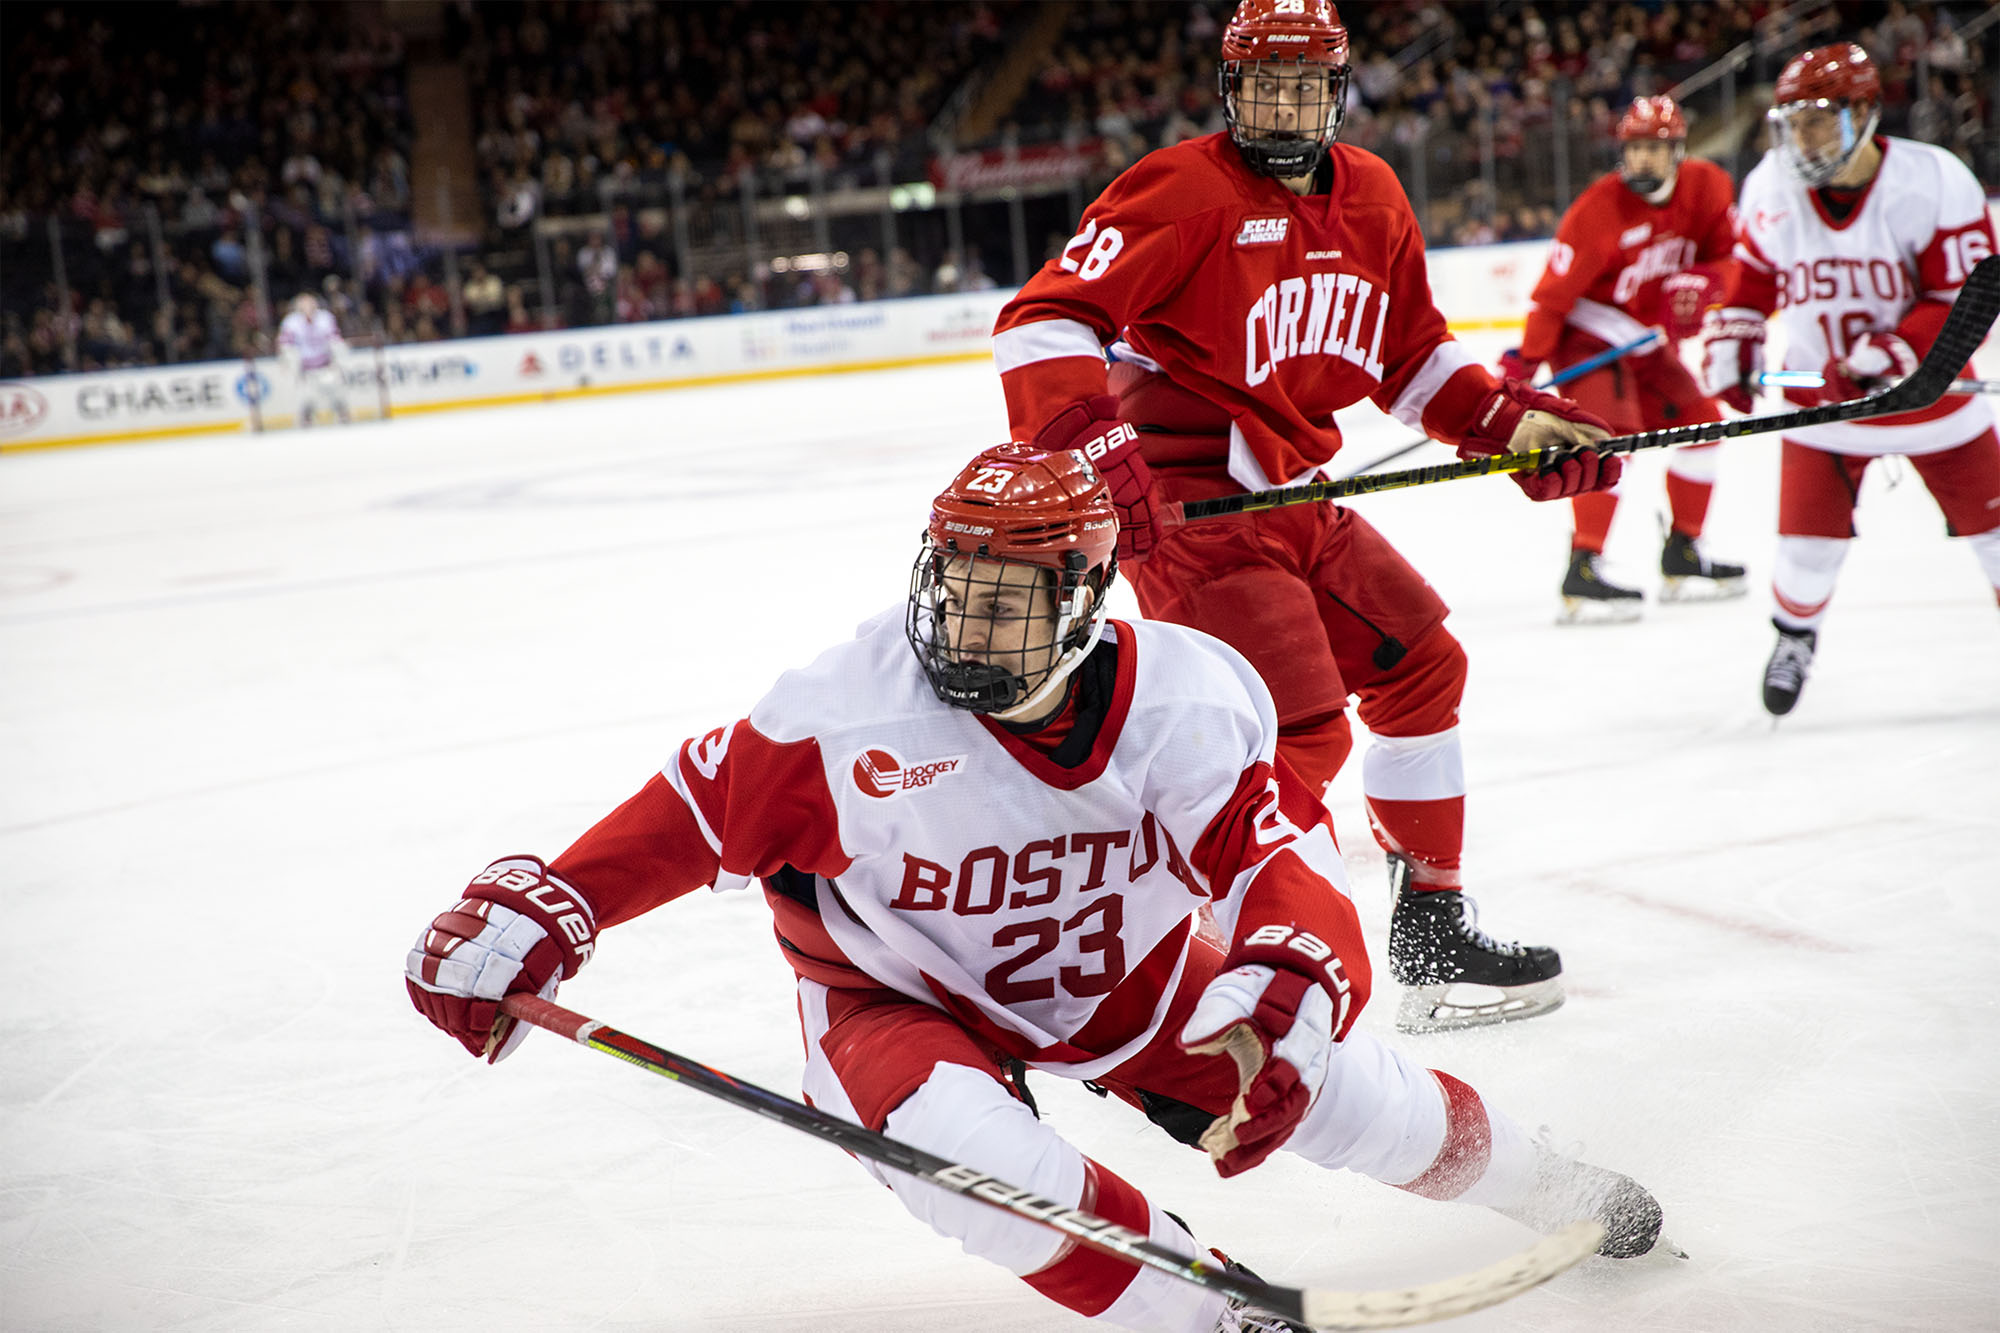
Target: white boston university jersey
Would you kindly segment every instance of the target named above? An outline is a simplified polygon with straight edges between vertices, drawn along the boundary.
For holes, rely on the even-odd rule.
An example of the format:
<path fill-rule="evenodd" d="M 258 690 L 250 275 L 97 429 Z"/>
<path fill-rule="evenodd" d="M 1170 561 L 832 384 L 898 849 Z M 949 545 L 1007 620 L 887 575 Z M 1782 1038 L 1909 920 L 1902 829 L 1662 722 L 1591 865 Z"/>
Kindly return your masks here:
<path fill-rule="evenodd" d="M 1296 861 L 1274 870 L 1266 862 L 1282 846 L 1313 875 L 1346 892 L 1338 851 L 1324 819 L 1303 829 L 1281 814 L 1271 770 L 1277 727 L 1270 696 L 1245 660 L 1226 644 L 1191 629 L 1157 622 L 1108 622 L 1104 637 L 1116 645 L 1119 669 L 1097 743 L 1080 767 L 1064 768 L 988 720 L 937 701 L 905 636 L 901 611 L 864 625 L 858 636 L 783 677 L 744 721 L 685 747 L 663 775 L 695 814 L 724 867 L 715 887 L 742 887 L 752 874 L 730 846 L 755 846 L 760 857 L 817 857 L 818 918 L 848 960 L 885 986 L 1005 1031 L 1044 1055 L 1037 1062 L 1087 1077 L 1115 1066 L 1157 1032 L 1205 904 L 1229 937 L 1247 884 L 1261 872 L 1297 875 Z M 1120 982 L 1137 973 L 1157 982 L 1121 991 L 1120 1007 L 1144 994 L 1141 1011 L 1107 1015 L 1092 1032 L 1116 1031 L 1119 1047 L 1070 1048 Z M 745 794 L 783 784 L 783 810 L 741 814 Z"/>
<path fill-rule="evenodd" d="M 1752 273 L 1772 275 L 1777 285 L 1777 315 L 1785 340 L 1784 369 L 1817 371 L 1865 332 L 1893 330 L 1920 299 L 1953 300 L 1972 265 L 1992 251 L 1984 194 L 1971 172 L 1953 155 L 1932 145 L 1887 137 L 1879 173 L 1857 209 L 1841 224 L 1832 220 L 1774 150 L 1746 177 L 1738 205 L 1740 231 L 1736 256 Z M 1933 411 L 1876 421 L 1835 423 L 1787 433 L 1789 439 L 1850 454 L 1924 453 L 1953 448 L 1992 426 L 1992 413 L 1981 397 L 1950 398 Z"/>

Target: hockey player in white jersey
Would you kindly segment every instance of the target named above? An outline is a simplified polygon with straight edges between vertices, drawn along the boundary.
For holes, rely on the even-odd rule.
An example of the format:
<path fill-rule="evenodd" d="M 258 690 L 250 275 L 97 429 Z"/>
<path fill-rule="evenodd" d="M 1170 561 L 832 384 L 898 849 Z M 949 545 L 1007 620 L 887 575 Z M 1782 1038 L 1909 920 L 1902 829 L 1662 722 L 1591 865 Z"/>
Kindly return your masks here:
<path fill-rule="evenodd" d="M 1747 411 L 1761 371 L 1767 318 L 1776 313 L 1786 338 L 1784 369 L 1820 373 L 1824 388 L 1785 390 L 1799 406 L 1854 399 L 1910 374 L 1928 351 L 1972 266 L 1996 249 L 1984 193 L 1969 169 L 1943 148 L 1878 134 L 1880 79 L 1862 47 L 1843 42 L 1803 52 L 1782 71 L 1770 117 L 1776 146 L 1746 178 L 1739 203 L 1739 284 L 1728 306 L 1712 313 L 1705 331 L 1705 388 Z M 1803 429 L 1782 438 L 1779 544 L 1773 580 L 1776 647 L 1766 667 L 1762 700 L 1772 715 L 1788 714 L 1798 701 L 1853 530 L 1853 513 L 1864 471 L 1879 455 L 1905 455 L 1942 510 L 1948 534 L 1966 539 L 2000 599 L 2000 446 L 1991 409 L 1979 396 L 1951 395 L 1920 411 Z"/>
<path fill-rule="evenodd" d="M 344 423 L 350 420 L 344 377 L 338 358 L 346 345 L 332 313 L 321 307 L 315 295 L 304 291 L 295 298 L 293 309 L 281 321 L 278 337 L 279 354 L 293 374 L 299 387 L 298 423 L 310 426 L 319 415 L 330 411 Z"/>
<path fill-rule="evenodd" d="M 782 953 L 797 972 L 807 1100 L 819 1108 L 1100 1215 L 1192 1258 L 1198 1242 L 1158 1204 L 1039 1121 L 1013 1071 L 1026 1067 L 1108 1088 L 1182 1142 L 1205 1148 L 1225 1177 L 1253 1168 L 1279 1147 L 1326 1167 L 1347 1167 L 1423 1196 L 1488 1205 L 1539 1230 L 1594 1216 L 1608 1228 L 1602 1252 L 1623 1258 L 1650 1250 L 1661 1226 L 1659 1205 L 1629 1178 L 1552 1154 L 1465 1084 L 1352 1029 L 1370 991 L 1370 967 L 1326 811 L 1275 757 L 1277 724 L 1269 693 L 1242 656 L 1207 634 L 1162 622 L 1108 620 L 1104 601 L 1116 575 L 1116 515 L 1107 486 L 1081 453 L 1010 443 L 981 452 L 935 501 L 906 604 L 779 681 L 746 718 L 687 741 L 654 779 L 551 862 L 520 855 L 495 862 L 421 934 L 406 963 L 415 1006 L 475 1054 L 505 1057 L 528 1030 L 496 1015 L 507 993 L 550 994 L 595 953 L 600 932 L 704 886 L 732 890 L 760 881 Z M 918 1218 L 1067 1308 L 1121 1327 L 1171 1333 L 1287 1327 L 1206 1289 L 1068 1245 L 1060 1235 L 864 1162 Z"/>

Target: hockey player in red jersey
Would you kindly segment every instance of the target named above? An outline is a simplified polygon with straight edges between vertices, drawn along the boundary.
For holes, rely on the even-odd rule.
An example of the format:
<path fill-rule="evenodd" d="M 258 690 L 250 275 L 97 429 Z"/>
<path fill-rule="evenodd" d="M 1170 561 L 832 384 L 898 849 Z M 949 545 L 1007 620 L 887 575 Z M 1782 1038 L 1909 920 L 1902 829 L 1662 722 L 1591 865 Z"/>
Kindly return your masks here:
<path fill-rule="evenodd" d="M 1115 509 L 1103 480 L 1080 454 L 1013 443 L 982 451 L 934 502 L 906 603 L 777 683 L 744 719 L 685 742 L 659 775 L 551 862 L 520 855 L 493 863 L 421 934 L 406 960 L 407 988 L 417 1008 L 476 1055 L 506 1056 L 527 1032 L 497 1015 L 509 993 L 552 994 L 596 953 L 601 933 L 701 887 L 740 888 L 760 879 L 781 952 L 797 972 L 807 1097 L 814 1106 L 1114 1222 L 1192 1258 L 1198 1242 L 1158 1204 L 1037 1119 L 1012 1068 L 1019 1064 L 1107 1089 L 1234 1176 L 1281 1148 L 1326 1168 L 1346 1167 L 1426 1197 L 1484 1204 L 1541 1231 L 1587 1216 L 1606 1224 L 1601 1252 L 1621 1258 L 1649 1251 L 1661 1226 L 1659 1205 L 1629 1178 L 1554 1154 L 1457 1078 L 1430 1070 L 1353 1026 L 1370 992 L 1369 966 L 1326 811 L 1280 759 L 1272 699 L 1247 662 L 1224 643 L 1178 625 L 1108 620 L 1104 601 L 1117 575 Z M 866 1163 L 917 1217 L 1076 1313 L 1152 1333 L 1232 1333 L 1290 1327 L 1205 1289 L 1068 1245 L 1065 1237 Z"/>
<path fill-rule="evenodd" d="M 1853 399 L 1908 375 L 1928 351 L 1971 268 L 1996 249 L 1984 192 L 1968 168 L 1948 151 L 1924 143 L 1878 135 L 1881 82 L 1865 50 L 1849 42 L 1804 51 L 1781 72 L 1771 116 L 1775 146 L 1745 180 L 1739 212 L 1738 285 L 1727 307 L 1711 314 L 1704 373 L 1711 392 L 1748 396 L 1759 384 L 1766 320 L 1775 315 L 1786 333 L 1785 370 L 1818 372 L 1824 387 L 1786 389 L 1786 397 L 1798 406 Z M 2000 599 L 2000 442 L 1989 405 L 1977 395 L 1947 395 L 1929 409 L 1799 430 L 1782 438 L 1778 552 L 1773 577 L 1775 648 L 1766 666 L 1762 701 L 1773 716 L 1790 712 L 1797 702 L 1854 528 L 1853 513 L 1865 470 L 1878 455 L 1905 455 L 1938 504 L 1950 535 L 1965 539 Z"/>
<path fill-rule="evenodd" d="M 1546 268 L 1535 289 L 1520 348 L 1502 357 L 1501 371 L 1517 379 L 1532 379 L 1542 362 L 1557 371 L 1653 334 L 1653 343 L 1566 384 L 1564 392 L 1623 434 L 1719 420 L 1721 414 L 1680 361 L 1679 341 L 1698 333 L 1705 310 L 1721 301 L 1734 237 L 1733 187 L 1726 173 L 1709 161 L 1685 159 L 1686 119 L 1671 97 L 1636 98 L 1616 126 L 1622 164 L 1579 195 L 1558 226 Z M 1661 554 L 1662 600 L 1739 596 L 1744 592 L 1744 568 L 1710 561 L 1699 547 L 1715 476 L 1718 445 L 1678 448 L 1669 459 L 1666 485 L 1672 521 Z M 1616 491 L 1597 491 L 1573 498 L 1575 525 L 1562 591 L 1565 621 L 1626 620 L 1638 616 L 1642 594 L 1607 581 L 1598 565 L 1618 502 Z"/>
<path fill-rule="evenodd" d="M 1469 456 L 1548 446 L 1570 451 L 1557 466 L 1515 480 L 1535 500 L 1563 499 L 1615 483 L 1621 461 L 1591 448 L 1608 430 L 1575 404 L 1493 376 L 1452 338 L 1430 295 L 1421 233 L 1396 178 L 1378 157 L 1337 142 L 1349 70 L 1347 34 L 1328 0 L 1244 0 L 1225 30 L 1219 74 L 1228 130 L 1153 152 L 1123 174 L 1086 210 L 1075 238 L 1000 313 L 993 346 L 1015 435 L 1085 448 L 1101 462 L 1121 510 L 1121 550 L 1145 614 L 1206 630 L 1232 644 L 1256 666 L 1278 703 L 1281 754 L 1318 791 L 1337 774 L 1353 745 L 1346 710 L 1351 695 L 1373 738 L 1361 774 L 1372 826 L 1389 857 L 1395 896 L 1389 958 L 1406 991 L 1398 1022 L 1413 1031 L 1546 1013 L 1562 1001 L 1556 951 L 1495 941 L 1477 928 L 1461 887 L 1464 781 L 1457 722 L 1467 663 L 1435 591 L 1364 519 L 1342 506 L 1292 506 L 1161 530 L 1152 517 L 1164 505 L 1311 479 L 1341 445 L 1333 412 L 1365 398 Z"/>

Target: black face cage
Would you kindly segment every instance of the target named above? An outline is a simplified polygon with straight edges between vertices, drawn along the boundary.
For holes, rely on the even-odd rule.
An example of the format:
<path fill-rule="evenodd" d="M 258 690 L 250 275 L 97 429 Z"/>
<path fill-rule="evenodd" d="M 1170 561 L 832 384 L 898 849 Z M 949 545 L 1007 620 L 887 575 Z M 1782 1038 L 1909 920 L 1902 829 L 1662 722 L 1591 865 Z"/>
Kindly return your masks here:
<path fill-rule="evenodd" d="M 1255 87 L 1257 76 L 1264 71 L 1299 70 L 1297 62 L 1250 60 L 1218 63 L 1218 89 L 1231 139 L 1248 166 L 1258 173 L 1278 178 L 1297 177 L 1315 169 L 1330 145 L 1337 140 L 1343 124 L 1351 66 L 1305 65 L 1304 69 L 1323 71 L 1327 79 L 1327 111 L 1324 123 L 1317 127 L 1299 126 L 1296 130 L 1263 132 L 1248 127 L 1259 101 Z"/>
<path fill-rule="evenodd" d="M 1621 143 L 1618 170 L 1619 177 L 1628 188 L 1642 197 L 1648 197 L 1660 190 L 1667 180 L 1667 176 L 1654 176 L 1637 173 L 1628 167 L 1624 155 L 1625 144 Z M 1685 140 L 1634 140 L 1633 142 L 1667 142 L 1673 145 L 1670 172 L 1676 172 L 1684 161 L 1686 152 Z"/>
<path fill-rule="evenodd" d="M 1066 552 L 1064 570 L 983 555 L 984 547 L 972 553 L 938 545 L 927 535 L 912 571 L 905 632 L 938 698 L 949 705 L 979 713 L 1002 713 L 1028 698 L 1055 676 L 1072 668 L 1079 655 L 1090 646 L 1102 617 L 1102 599 L 1111 566 L 1087 572 L 1082 551 Z M 1011 565 L 1036 571 L 1038 588 L 1054 591 L 1053 646 L 1006 653 L 987 653 L 983 661 L 959 662 L 946 621 L 958 618 L 946 608 L 944 575 L 949 560 L 976 558 L 965 593 L 970 599 L 986 588 L 998 593 L 1002 585 L 999 570 Z M 997 608 L 984 616 L 993 643 L 1002 624 L 1020 624 L 1042 614 L 1032 608 L 1022 616 L 1001 616 Z M 1090 593 L 1088 610 L 1082 608 L 1080 593 Z M 1008 585 L 1008 592 L 1019 591 L 1019 585 Z M 1027 658 L 1039 663 L 1030 671 Z"/>

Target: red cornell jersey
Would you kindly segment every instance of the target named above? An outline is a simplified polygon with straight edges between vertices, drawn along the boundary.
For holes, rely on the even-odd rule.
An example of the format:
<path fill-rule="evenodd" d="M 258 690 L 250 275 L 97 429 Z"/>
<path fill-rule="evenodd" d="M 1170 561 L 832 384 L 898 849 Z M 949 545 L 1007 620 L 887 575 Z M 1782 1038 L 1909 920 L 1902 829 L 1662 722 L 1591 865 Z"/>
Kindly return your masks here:
<path fill-rule="evenodd" d="M 1365 949 L 1326 812 L 1304 789 L 1274 776 L 1276 721 L 1269 695 L 1240 654 L 1200 632 L 1164 623 L 1109 621 L 1097 653 L 1112 652 L 1103 718 L 1088 754 L 1067 768 L 991 719 L 939 702 L 910 647 L 900 607 L 801 670 L 788 672 L 746 718 L 686 742 L 661 774 L 552 863 L 609 926 L 707 884 L 729 889 L 794 868 L 767 896 L 785 957 L 801 975 L 835 987 L 884 987 L 941 1009 L 1014 1056 L 1087 1078 L 1116 1066 L 1159 1034 L 1205 906 L 1228 940 L 1296 940 L 1295 969 L 1320 978 L 1335 999 L 1337 1035 L 1358 1015 L 1369 986 Z"/>
<path fill-rule="evenodd" d="M 1150 153 L 1115 180 L 1085 213 L 1079 233 L 1001 310 L 993 344 L 1015 437 L 1027 440 L 1064 407 L 1107 390 L 1103 348 L 1122 339 L 1112 354 L 1146 365 L 1223 409 L 1232 420 L 1228 460 L 1230 476 L 1252 491 L 1292 482 L 1316 472 L 1340 447 L 1333 412 L 1365 398 L 1435 438 L 1455 443 L 1495 381 L 1451 336 L 1429 290 L 1423 237 L 1399 183 L 1386 162 L 1342 143 L 1330 147 L 1331 189 L 1302 197 L 1245 167 L 1227 134 L 1212 134 Z"/>
<path fill-rule="evenodd" d="M 1660 284 L 1666 277 L 1703 265 L 1722 266 L 1728 262 L 1736 239 L 1731 180 L 1722 168 L 1704 159 L 1682 161 L 1671 196 L 1657 207 L 1630 189 L 1615 173 L 1599 179 L 1576 200 L 1561 221 L 1523 333 L 1521 355 L 1530 365 L 1551 359 L 1567 323 L 1613 347 L 1633 342 L 1661 320 Z"/>

